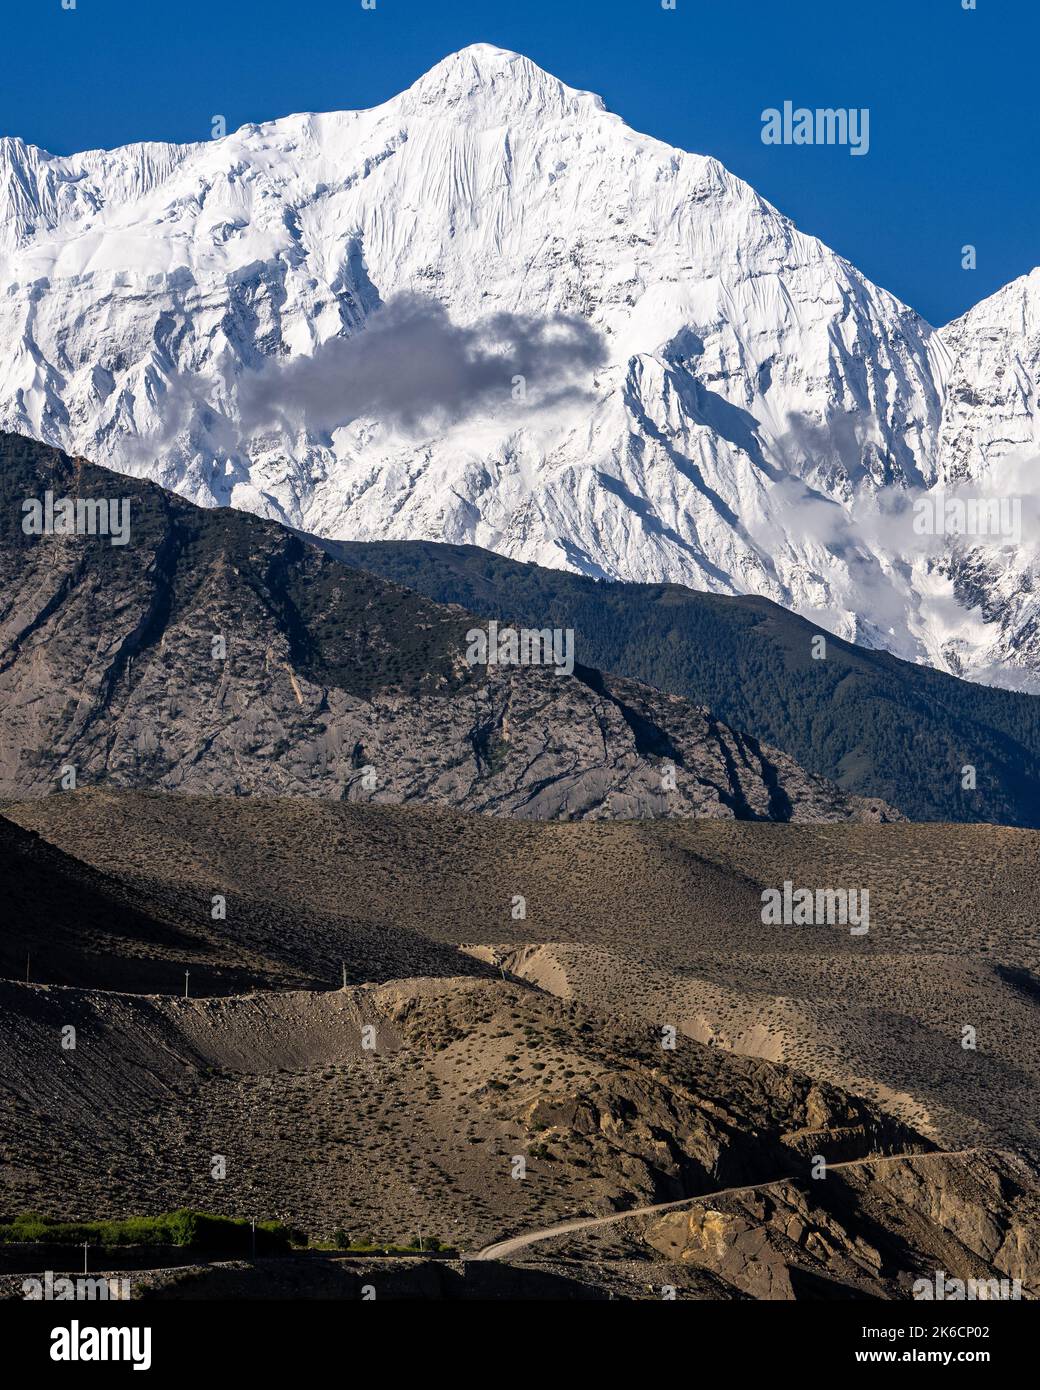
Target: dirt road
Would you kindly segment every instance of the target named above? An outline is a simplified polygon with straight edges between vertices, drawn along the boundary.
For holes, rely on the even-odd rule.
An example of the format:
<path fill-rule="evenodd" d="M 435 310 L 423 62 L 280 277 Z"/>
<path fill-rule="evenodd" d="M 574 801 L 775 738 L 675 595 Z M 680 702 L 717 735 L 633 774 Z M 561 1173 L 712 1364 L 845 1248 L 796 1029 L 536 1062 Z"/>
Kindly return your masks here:
<path fill-rule="evenodd" d="M 555 1236 L 607 1225 L 642 1216 L 652 1216 L 696 1203 L 716 1201 L 722 1197 L 766 1190 L 799 1180 L 802 1175 L 791 1174 L 764 1182 L 722 1189 L 699 1195 L 596 1217 L 577 1218 L 495 1242 L 466 1258 L 482 1260 L 497 1260 L 508 1259 L 524 1248 Z M 828 1164 L 828 1170 L 897 1163 L 912 1160 L 927 1160 L 965 1156 L 981 1151 L 975 1147 L 967 1149 L 871 1157 Z"/>

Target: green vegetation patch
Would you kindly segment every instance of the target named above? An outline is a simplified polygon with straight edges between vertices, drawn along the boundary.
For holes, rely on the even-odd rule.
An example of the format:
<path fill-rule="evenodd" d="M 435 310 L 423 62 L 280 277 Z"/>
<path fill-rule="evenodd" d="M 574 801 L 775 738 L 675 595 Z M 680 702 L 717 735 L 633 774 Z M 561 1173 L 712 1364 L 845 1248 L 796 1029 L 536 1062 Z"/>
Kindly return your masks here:
<path fill-rule="evenodd" d="M 163 1245 L 205 1251 L 251 1251 L 253 1237 L 250 1222 L 187 1209 L 149 1217 L 140 1216 L 117 1220 L 90 1222 L 60 1222 L 32 1213 L 22 1213 L 8 1221 L 0 1222 L 0 1244 L 35 1244 L 62 1245 L 87 1243 L 98 1246 Z M 256 1253 L 286 1253 L 293 1243 L 305 1243 L 305 1239 L 278 1222 L 263 1222 L 256 1225 Z"/>

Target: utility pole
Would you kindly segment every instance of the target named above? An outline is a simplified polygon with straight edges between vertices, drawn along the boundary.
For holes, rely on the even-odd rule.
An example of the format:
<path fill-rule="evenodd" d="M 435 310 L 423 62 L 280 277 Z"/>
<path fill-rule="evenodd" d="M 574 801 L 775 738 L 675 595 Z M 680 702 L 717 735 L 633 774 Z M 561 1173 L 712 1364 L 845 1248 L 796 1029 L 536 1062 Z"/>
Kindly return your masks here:
<path fill-rule="evenodd" d="M 27 952 L 26 973 L 26 983 L 28 984 L 30 980 L 30 961 L 31 957 L 29 952 Z"/>
<path fill-rule="evenodd" d="M 184 997 L 187 998 L 189 997 L 189 991 L 188 987 L 189 977 L 189 971 L 185 969 L 185 990 Z"/>
<path fill-rule="evenodd" d="M 252 1260 L 254 1264 L 256 1260 L 256 1219 L 254 1215 L 251 1219 L 251 1238 Z"/>
<path fill-rule="evenodd" d="M 341 962 L 342 976 L 342 987 L 345 992 L 347 988 L 347 978 L 345 962 Z"/>
<path fill-rule="evenodd" d="M 88 1242 L 83 1242 L 84 1254 L 84 1275 L 88 1275 Z"/>

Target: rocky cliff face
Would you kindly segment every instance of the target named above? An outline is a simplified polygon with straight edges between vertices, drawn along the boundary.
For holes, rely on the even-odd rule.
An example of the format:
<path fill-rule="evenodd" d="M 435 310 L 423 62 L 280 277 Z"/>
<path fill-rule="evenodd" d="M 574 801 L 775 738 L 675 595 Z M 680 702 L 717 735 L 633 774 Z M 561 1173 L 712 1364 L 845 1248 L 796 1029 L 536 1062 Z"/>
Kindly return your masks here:
<path fill-rule="evenodd" d="M 481 666 L 467 662 L 471 616 L 342 565 L 276 524 L 231 511 L 201 510 L 148 483 L 130 480 L 16 437 L 1 442 L 3 505 L 0 696 L 6 733 L 0 763 L 0 795 L 13 797 L 58 791 L 74 769 L 77 786 L 93 783 L 234 794 L 258 792 L 428 804 L 539 818 L 686 815 L 779 819 L 843 819 L 892 815 L 882 803 L 861 802 L 684 701 L 577 664 L 569 676 L 547 665 Z M 129 505 L 129 543 L 117 546 L 105 535 L 31 535 L 22 531 L 23 504 L 51 499 L 118 500 Z"/>
<path fill-rule="evenodd" d="M 1036 1166 L 1017 1155 L 980 1151 L 956 1155 L 924 1154 L 834 1168 L 820 1181 L 771 1185 L 665 1214 L 649 1225 L 645 1240 L 668 1258 L 717 1274 L 751 1298 L 776 1300 L 810 1296 L 847 1296 L 852 1289 L 873 1298 L 1035 1299 L 1035 1272 L 1040 1251 Z"/>

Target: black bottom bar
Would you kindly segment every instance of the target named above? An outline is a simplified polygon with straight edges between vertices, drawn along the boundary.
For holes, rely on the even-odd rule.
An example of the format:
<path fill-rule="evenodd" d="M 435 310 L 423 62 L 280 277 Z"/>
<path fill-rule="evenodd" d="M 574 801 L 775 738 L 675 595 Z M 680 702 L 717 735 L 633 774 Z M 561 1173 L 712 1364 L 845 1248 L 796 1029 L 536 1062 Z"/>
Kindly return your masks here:
<path fill-rule="evenodd" d="M 731 1372 L 801 1370 L 811 1365 L 821 1373 L 860 1368 L 883 1375 L 890 1365 L 976 1366 L 1008 1371 L 1027 1357 L 1036 1332 L 1035 1310 L 1024 1302 L 778 1303 L 671 1301 L 600 1305 L 540 1301 L 428 1302 L 375 1298 L 369 1300 L 296 1302 L 240 1301 L 0 1302 L 0 1331 L 7 1356 L 29 1374 L 50 1370 L 59 1378 L 86 1372 L 130 1374 L 138 1362 L 142 1375 L 241 1373 L 311 1372 L 325 1366 L 346 1375 L 380 1358 L 399 1376 L 412 1364 L 428 1372 L 450 1349 L 452 1363 L 519 1373 L 524 1364 L 558 1367 L 561 1351 L 569 1350 L 586 1371 L 600 1358 L 614 1358 L 632 1335 L 685 1339 L 660 1343 L 721 1359 Z M 103 1351 L 120 1353 L 120 1360 L 89 1360 Z M 553 1338 L 539 1349 L 542 1335 Z"/>

